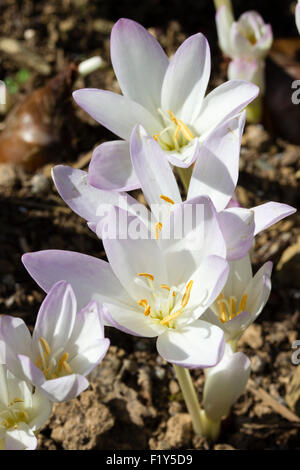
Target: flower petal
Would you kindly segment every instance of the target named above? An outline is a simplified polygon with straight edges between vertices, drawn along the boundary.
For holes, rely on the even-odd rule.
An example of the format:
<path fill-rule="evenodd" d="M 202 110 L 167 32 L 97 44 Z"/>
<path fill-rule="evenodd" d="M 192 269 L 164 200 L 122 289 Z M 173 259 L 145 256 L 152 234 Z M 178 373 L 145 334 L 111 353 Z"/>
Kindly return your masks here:
<path fill-rule="evenodd" d="M 224 54 L 230 57 L 232 56 L 232 49 L 230 39 L 230 33 L 231 27 L 234 21 L 234 19 L 231 11 L 226 5 L 222 5 L 217 9 L 216 16 L 216 24 L 217 30 L 220 49 L 222 50 Z"/>
<path fill-rule="evenodd" d="M 77 104 L 81 107 L 98 122 L 115 134 L 125 140 L 129 141 L 131 133 L 135 125 L 140 123 L 152 135 L 156 134 L 161 128 L 161 124 L 149 111 L 139 104 L 124 96 L 108 91 L 87 88 L 78 90 L 73 93 L 73 97 Z"/>
<path fill-rule="evenodd" d="M 121 331 L 127 330 L 131 334 L 136 336 L 149 337 L 155 337 L 165 329 L 165 327 L 156 323 L 152 322 L 150 318 L 144 316 L 142 307 L 136 306 L 136 308 L 132 308 L 109 304 L 105 304 L 105 306 L 108 310 L 113 319 L 122 327 Z"/>
<path fill-rule="evenodd" d="M 180 119 L 186 124 L 191 124 L 200 111 L 203 99 L 207 86 L 210 74 L 210 52 L 208 42 L 203 34 L 198 33 L 185 40 L 181 46 L 179 47 L 171 60 L 165 76 L 162 88 L 162 109 L 166 111 L 169 109 Z"/>
<path fill-rule="evenodd" d="M 124 193 L 119 193 L 111 191 L 102 191 L 90 185 L 87 179 L 88 175 L 87 172 L 63 165 L 57 165 L 52 170 L 52 176 L 57 189 L 61 197 L 72 210 L 87 221 L 97 224 L 101 220 L 107 215 L 112 205 L 127 207 L 128 203 L 132 202 L 136 203 L 136 200 Z"/>
<path fill-rule="evenodd" d="M 16 355 L 18 353 L 30 356 L 32 355 L 32 340 L 31 335 L 26 325 L 22 319 L 4 315 L 0 317 L 0 338 L 3 345 L 3 359 L 8 366 L 10 370 L 13 370 L 15 375 L 19 377 L 23 376 L 18 359 Z"/>
<path fill-rule="evenodd" d="M 53 285 L 40 307 L 33 334 L 33 342 L 35 343 L 37 358 L 39 354 L 38 344 L 41 337 L 45 339 L 49 345 L 51 350 L 55 352 L 58 349 L 65 346 L 72 334 L 77 311 L 77 304 L 75 295 L 71 285 L 64 281 L 60 281 Z"/>
<path fill-rule="evenodd" d="M 73 372 L 85 376 L 103 359 L 109 347 L 110 343 L 109 339 L 104 338 L 103 317 L 97 302 L 92 301 L 83 309 L 77 314 L 75 323 L 71 338 L 65 348 L 69 354 L 69 364 Z"/>
<path fill-rule="evenodd" d="M 89 167 L 88 178 L 90 184 L 96 188 L 107 191 L 129 191 L 140 187 L 140 183 L 135 173 L 131 162 L 129 148 L 129 143 L 122 141 L 113 141 L 111 142 L 106 142 L 100 145 L 94 150 Z"/>
<path fill-rule="evenodd" d="M 197 320 L 191 324 L 186 326 L 180 330 L 168 328 L 163 334 L 158 337 L 157 342 L 157 348 L 160 355 L 167 361 L 185 368 L 202 368 L 211 367 L 217 364 L 220 360 L 223 354 L 225 345 L 223 333 L 221 329 L 215 326 L 201 320 Z"/>
<path fill-rule="evenodd" d="M 205 411 L 209 418 L 214 421 L 219 421 L 223 418 L 228 416 L 231 407 L 242 393 L 243 393 L 250 375 L 250 362 L 246 355 L 240 352 L 235 353 L 229 352 L 230 347 L 228 347 L 228 353 L 225 353 L 221 361 L 217 366 L 206 371 L 207 375 L 203 395 L 203 403 Z"/>
<path fill-rule="evenodd" d="M 149 137 L 141 126 L 137 126 L 132 133 L 130 146 L 132 163 L 142 188 L 145 197 L 151 209 L 159 220 L 160 207 L 164 205 L 163 201 L 159 196 L 164 195 L 170 198 L 176 203 L 181 202 L 181 198 L 179 188 L 172 170 L 159 145 L 153 138 Z"/>
<path fill-rule="evenodd" d="M 218 215 L 219 224 L 226 243 L 227 251 L 227 260 L 236 260 L 245 256 L 249 251 L 253 242 L 254 232 L 254 215 L 253 210 L 250 210 L 242 208 L 231 208 L 220 212 Z"/>
<path fill-rule="evenodd" d="M 203 141 L 214 128 L 239 113 L 252 101 L 256 98 L 259 92 L 259 88 L 255 85 L 245 81 L 239 80 L 231 80 L 224 83 L 215 89 L 205 97 L 201 111 L 194 125 Z"/>
<path fill-rule="evenodd" d="M 251 281 L 248 285 L 245 291 L 247 295 L 247 308 L 252 314 L 253 321 L 258 317 L 265 305 L 269 297 L 271 290 L 271 280 L 272 266 L 273 266 L 272 262 L 266 262 L 257 272 Z"/>
<path fill-rule="evenodd" d="M 139 24 L 129 19 L 121 18 L 113 27 L 111 35 L 111 59 L 115 73 L 122 91 L 124 95 L 143 106 L 155 115 L 157 114 L 157 110 L 160 106 L 161 86 L 162 88 L 163 79 L 169 63 L 167 56 L 155 38 L 144 28 Z"/>
<path fill-rule="evenodd" d="M 81 375 L 77 374 L 72 374 L 61 377 L 57 379 L 47 380 L 40 386 L 36 386 L 50 401 L 57 402 L 61 402 L 70 400 L 74 398 L 84 391 L 90 385 L 87 379 Z"/>
<path fill-rule="evenodd" d="M 254 234 L 255 235 L 281 220 L 286 217 L 296 212 L 296 209 L 286 204 L 274 202 L 268 202 L 252 208 L 254 212 L 255 231 Z"/>
<path fill-rule="evenodd" d="M 32 431 L 26 423 L 20 422 L 18 425 L 17 429 L 11 429 L 11 428 L 6 431 L 5 438 L 5 450 L 35 450 L 37 446 L 37 439 Z"/>
<path fill-rule="evenodd" d="M 225 209 L 233 194 L 237 183 L 239 168 L 239 162 L 241 138 L 245 122 L 245 112 L 227 121 L 212 132 L 201 148 L 199 155 L 195 164 L 190 183 L 187 198 L 189 199 L 199 195 L 206 195 L 210 197 L 217 211 Z"/>
<path fill-rule="evenodd" d="M 126 293 L 107 262 L 90 256 L 70 251 L 56 250 L 46 250 L 23 255 L 22 260 L 29 273 L 42 289 L 48 292 L 55 283 L 59 280 L 64 279 L 72 285 L 78 304 L 78 309 L 82 308 L 86 305 L 93 299 L 101 302 L 113 300 L 131 304 L 131 300 Z"/>
<path fill-rule="evenodd" d="M 107 219 L 107 223 L 108 227 L 116 226 L 116 234 L 102 233 L 103 243 L 110 265 L 120 282 L 129 294 L 136 302 L 145 297 L 145 288 L 136 282 L 139 273 L 147 273 L 153 275 L 156 283 L 159 284 L 166 282 L 166 270 L 162 254 L 157 241 L 151 238 L 151 234 L 144 225 L 142 221 L 136 217 L 130 216 L 127 212 L 115 207 L 111 212 Z M 140 233 L 140 231 L 144 228 L 144 233 Z"/>
<path fill-rule="evenodd" d="M 217 214 L 213 205 L 209 198 L 205 196 L 200 196 L 196 198 L 188 200 L 181 204 L 177 204 L 163 225 L 160 236 L 160 241 L 165 257 L 168 270 L 168 282 L 172 285 L 178 285 L 183 282 L 186 282 L 200 265 L 204 258 L 213 255 L 219 256 L 225 258 L 226 254 L 226 247 L 224 239 L 218 223 Z"/>

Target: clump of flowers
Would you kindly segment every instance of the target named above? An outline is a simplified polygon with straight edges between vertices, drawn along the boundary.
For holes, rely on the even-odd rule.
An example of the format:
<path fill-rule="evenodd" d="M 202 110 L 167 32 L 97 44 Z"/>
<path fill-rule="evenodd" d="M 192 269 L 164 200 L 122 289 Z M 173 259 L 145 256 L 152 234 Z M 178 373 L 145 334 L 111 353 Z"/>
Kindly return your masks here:
<path fill-rule="evenodd" d="M 196 34 L 183 43 L 170 61 L 157 41 L 140 25 L 131 20 L 121 19 L 114 26 L 111 39 L 112 61 L 123 95 L 92 89 L 77 90 L 74 94 L 75 101 L 98 121 L 124 140 L 102 143 L 94 152 L 88 173 L 61 165 L 54 167 L 52 175 L 59 194 L 72 209 L 87 221 L 89 227 L 102 239 L 108 261 L 72 251 L 48 250 L 25 254 L 22 259 L 26 269 L 47 295 L 40 309 L 32 336 L 21 319 L 2 316 L 0 323 L 0 350 L 4 364 L 0 370 L 6 381 L 13 376 L 14 390 L 3 395 L 3 419 L 0 437 L 2 447 L 11 448 L 15 439 L 19 448 L 36 448 L 35 434 L 49 415 L 52 402 L 64 401 L 75 397 L 88 386 L 87 375 L 103 358 L 110 344 L 104 335 L 104 323 L 128 334 L 156 339 L 157 352 L 174 367 L 196 433 L 214 440 L 218 438 L 222 419 L 229 415 L 231 407 L 244 390 L 250 374 L 250 361 L 244 353 L 238 351 L 238 342 L 244 331 L 262 312 L 270 293 L 272 263 L 266 262 L 253 277 L 250 254 L 255 235 L 295 211 L 291 206 L 272 201 L 252 208 L 240 208 L 234 193 L 238 179 L 241 139 L 245 122 L 245 107 L 258 95 L 258 87 L 244 80 L 230 80 L 204 97 L 211 69 L 208 43 L 202 34 Z M 270 45 L 271 31 L 256 13 L 246 13 L 235 24 L 230 13 L 222 7 L 218 12 L 219 37 L 226 53 L 242 66 L 242 53 L 259 67 Z M 201 409 L 189 372 L 193 368 L 204 368 L 206 376 Z M 134 188 L 141 188 L 150 209 L 125 192 Z M 29 389 L 30 400 L 24 401 L 22 392 L 14 391 L 17 386 Z M 173 168 L 186 188 L 184 202 Z M 43 414 L 39 405 L 42 400 L 46 403 Z"/>

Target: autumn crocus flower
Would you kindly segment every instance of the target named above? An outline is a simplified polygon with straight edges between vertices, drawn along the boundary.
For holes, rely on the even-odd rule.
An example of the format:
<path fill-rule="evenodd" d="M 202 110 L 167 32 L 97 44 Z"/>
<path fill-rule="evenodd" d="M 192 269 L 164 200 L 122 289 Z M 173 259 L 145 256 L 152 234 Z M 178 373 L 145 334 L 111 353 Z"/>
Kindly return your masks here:
<path fill-rule="evenodd" d="M 184 367 L 210 367 L 216 364 L 222 356 L 224 343 L 222 330 L 199 319 L 201 315 L 219 294 L 227 278 L 228 264 L 223 258 L 226 250 L 222 236 L 217 224 L 213 207 L 207 198 L 202 197 L 190 202 L 195 205 L 203 205 L 203 218 L 195 221 L 192 231 L 202 228 L 205 239 L 199 249 L 195 249 L 188 236 L 176 241 L 164 236 L 164 230 L 169 233 L 169 228 L 180 220 L 183 205 L 178 206 L 160 232 L 161 241 L 151 238 L 151 234 L 145 239 L 137 239 L 125 238 L 121 236 L 127 229 L 126 223 L 123 224 L 122 209 L 114 208 L 107 220 L 107 226 L 112 227 L 117 217 L 116 237 L 111 237 L 103 233 L 103 242 L 109 263 L 92 257 L 72 252 L 53 250 L 25 254 L 22 259 L 28 271 L 43 289 L 48 291 L 56 280 L 61 277 L 68 280 L 74 288 L 77 298 L 85 302 L 92 299 L 102 303 L 111 324 L 129 333 L 147 337 L 157 337 L 157 350 L 165 360 Z M 133 222 L 141 223 L 138 218 L 133 217 Z M 181 249 L 177 251 L 176 244 L 180 244 Z"/>
<path fill-rule="evenodd" d="M 256 320 L 262 311 L 269 297 L 271 289 L 271 282 L 272 262 L 266 262 L 253 277 L 251 264 L 249 254 L 247 256 L 239 260 L 230 263 L 230 272 L 226 283 L 222 291 L 215 301 L 204 315 L 204 318 L 223 329 L 225 336 L 227 342 L 231 344 L 232 348 L 236 350 L 237 343 L 240 338 L 247 327 Z"/>
<path fill-rule="evenodd" d="M 240 352 L 233 352 L 230 346 L 226 345 L 225 351 L 221 360 L 216 366 L 205 371 L 206 378 L 203 393 L 203 405 L 206 417 L 214 423 L 218 423 L 229 415 L 230 408 L 244 391 L 250 375 L 250 361 L 244 353 Z"/>
<path fill-rule="evenodd" d="M 265 24 L 263 18 L 255 11 L 250 11 L 243 13 L 237 21 L 234 21 L 232 13 L 226 5 L 222 5 L 217 11 L 216 16 L 216 22 L 220 48 L 226 55 L 232 59 L 244 58 L 249 60 L 254 59 L 264 59 L 270 49 L 273 39 L 271 24 Z"/>
<path fill-rule="evenodd" d="M 227 247 L 226 258 L 230 260 L 239 259 L 246 255 L 251 247 L 255 235 L 285 217 L 295 212 L 294 208 L 285 204 L 270 202 L 248 209 L 240 207 L 227 207 L 233 197 L 238 178 L 241 139 L 245 120 L 245 113 L 230 119 L 214 130 L 201 148 L 199 156 L 195 164 L 189 185 L 186 203 L 199 195 L 205 195 L 210 198 L 217 213 L 217 220 Z M 158 143 L 147 135 L 141 126 L 137 126 L 131 135 L 131 155 L 133 167 L 140 181 L 143 192 L 150 207 L 159 208 L 163 205 L 170 211 L 159 211 L 157 222 L 163 222 L 163 219 L 159 219 L 161 213 L 167 216 L 177 204 L 181 204 L 181 197 L 177 182 L 169 164 L 166 160 L 162 161 L 160 157 L 160 151 Z"/>
<path fill-rule="evenodd" d="M 51 413 L 52 405 L 38 390 L 34 390 L 32 386 L 24 381 L 16 377 L 12 372 L 8 370 L 6 364 L 0 364 L 0 450 L 34 450 L 37 445 L 36 432 L 45 424 Z"/>
<path fill-rule="evenodd" d="M 189 167 L 198 156 L 200 147 L 209 135 L 220 123 L 239 112 L 258 95 L 258 88 L 247 82 L 237 80 L 226 82 L 204 97 L 210 74 L 210 53 L 207 41 L 201 33 L 190 37 L 180 46 L 170 61 L 155 38 L 136 22 L 128 19 L 120 19 L 112 29 L 111 40 L 111 59 L 123 96 L 108 91 L 93 89 L 76 90 L 73 95 L 76 102 L 96 120 L 124 140 L 106 142 L 95 149 L 89 169 L 89 182 L 100 189 L 130 190 L 141 186 L 133 170 L 130 159 L 129 146 L 130 136 L 135 125 L 141 123 L 148 135 L 155 138 L 159 145 L 161 158 L 167 158 L 174 166 Z"/>
<path fill-rule="evenodd" d="M 59 402 L 72 399 L 88 387 L 88 382 L 85 377 L 103 358 L 109 346 L 109 340 L 104 338 L 103 323 L 96 303 L 92 302 L 78 313 L 76 299 L 72 287 L 66 281 L 58 281 L 50 290 L 40 308 L 32 337 L 24 322 L 21 319 L 2 315 L 0 325 L 0 339 L 4 346 L 5 361 L 10 369 L 18 376 L 31 383 L 50 400 Z"/>

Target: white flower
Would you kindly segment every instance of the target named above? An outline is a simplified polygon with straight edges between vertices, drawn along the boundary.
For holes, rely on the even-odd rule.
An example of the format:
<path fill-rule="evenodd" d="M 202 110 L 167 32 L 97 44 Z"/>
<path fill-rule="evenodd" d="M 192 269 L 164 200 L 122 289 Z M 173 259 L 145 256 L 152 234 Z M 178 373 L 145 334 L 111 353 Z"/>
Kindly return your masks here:
<path fill-rule="evenodd" d="M 206 379 L 203 394 L 203 406 L 206 414 L 210 420 L 217 422 L 228 416 L 231 407 L 244 391 L 250 375 L 250 362 L 246 355 L 241 352 L 233 352 L 230 346 L 226 345 L 225 351 L 222 359 L 216 366 L 205 371 L 206 375 Z"/>
<path fill-rule="evenodd" d="M 33 387 L 27 383 L 14 376 L 12 372 L 8 370 L 6 364 L 0 364 L 0 450 L 34 450 L 37 444 L 37 440 L 35 435 L 38 431 L 45 423 L 51 414 L 52 406 L 50 402 L 41 394 L 37 390 L 33 391 Z"/>
<path fill-rule="evenodd" d="M 233 59 L 239 59 L 241 58 L 250 60 L 261 59 L 265 58 L 271 46 L 273 39 L 271 24 L 265 24 L 261 16 L 255 11 L 250 11 L 243 13 L 237 21 L 235 21 L 229 9 L 224 5 L 217 10 L 216 17 L 216 23 L 220 47 L 226 55 Z"/>
<path fill-rule="evenodd" d="M 113 67 L 123 94 L 119 95 L 108 91 L 93 89 L 76 90 L 73 95 L 76 102 L 96 120 L 124 140 L 104 143 L 95 149 L 89 169 L 89 182 L 98 189 L 112 190 L 131 190 L 140 186 L 131 164 L 129 150 L 130 136 L 135 125 L 142 124 L 148 135 L 155 138 L 159 144 L 162 159 L 166 158 L 174 165 L 181 167 L 189 167 L 198 156 L 200 147 L 212 131 L 221 123 L 240 112 L 257 96 L 259 89 L 252 84 L 241 80 L 229 81 L 223 84 L 204 97 L 210 74 L 210 50 L 206 39 L 200 32 L 188 38 L 179 48 L 170 61 L 155 38 L 136 22 L 126 19 L 120 19 L 113 27 L 111 37 L 111 56 Z"/>
<path fill-rule="evenodd" d="M 242 259 L 236 261 L 230 262 L 230 272 L 226 284 L 216 300 L 204 314 L 202 318 L 222 328 L 225 334 L 226 341 L 230 343 L 235 350 L 237 342 L 245 330 L 259 315 L 263 309 L 269 297 L 271 289 L 271 282 L 270 278 L 272 269 L 272 262 L 266 262 L 253 277 L 252 270 L 249 254 Z"/>
<path fill-rule="evenodd" d="M 65 401 L 73 398 L 87 388 L 88 382 L 85 376 L 102 360 L 109 346 L 109 340 L 104 337 L 104 332 L 102 318 L 96 302 L 92 302 L 77 313 L 77 303 L 72 287 L 66 281 L 58 281 L 50 290 L 40 308 L 32 337 L 23 320 L 8 316 L 2 316 L 0 323 L 0 339 L 4 345 L 5 361 L 10 369 L 18 376 L 33 384 L 42 393 L 52 401 Z"/>

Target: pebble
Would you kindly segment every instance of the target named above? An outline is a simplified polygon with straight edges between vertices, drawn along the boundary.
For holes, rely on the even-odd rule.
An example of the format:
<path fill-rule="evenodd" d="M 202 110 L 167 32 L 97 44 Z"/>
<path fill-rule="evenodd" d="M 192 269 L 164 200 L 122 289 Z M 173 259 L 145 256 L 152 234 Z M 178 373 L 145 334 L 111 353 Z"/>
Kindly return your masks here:
<path fill-rule="evenodd" d="M 51 187 L 50 182 L 47 177 L 42 174 L 35 174 L 31 180 L 30 184 L 32 193 L 36 195 L 41 195 L 45 194 L 49 191 Z"/>
<path fill-rule="evenodd" d="M 160 380 L 163 380 L 165 376 L 166 373 L 164 369 L 160 367 L 156 366 L 154 369 L 154 373 L 156 377 Z"/>

